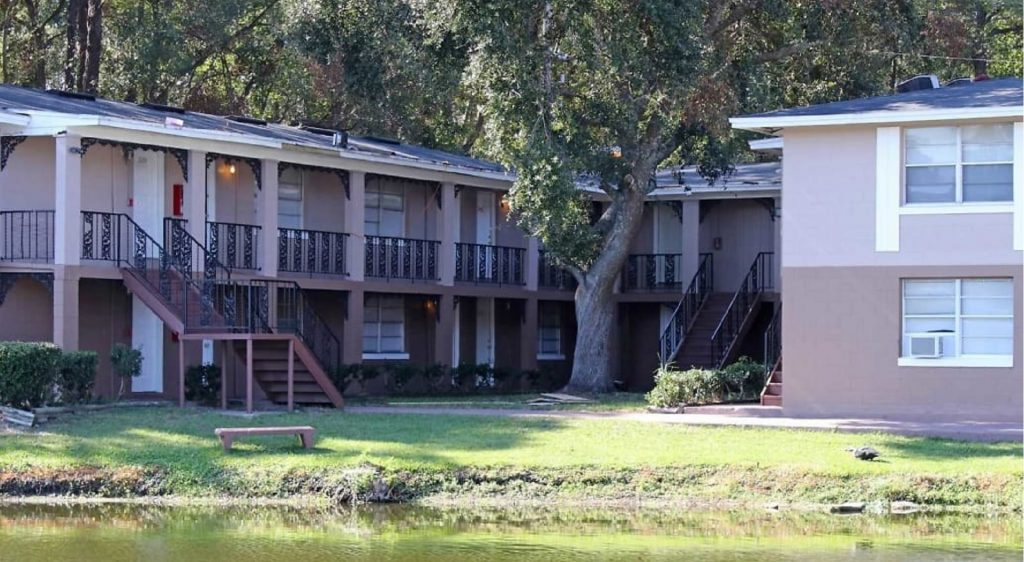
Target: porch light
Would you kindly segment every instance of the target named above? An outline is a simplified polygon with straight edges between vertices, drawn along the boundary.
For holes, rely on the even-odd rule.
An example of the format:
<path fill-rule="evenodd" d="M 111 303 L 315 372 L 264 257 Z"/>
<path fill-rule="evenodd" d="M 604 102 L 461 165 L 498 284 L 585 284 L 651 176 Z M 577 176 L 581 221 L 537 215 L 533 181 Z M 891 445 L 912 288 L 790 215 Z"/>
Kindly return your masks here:
<path fill-rule="evenodd" d="M 233 175 L 234 174 L 236 173 L 236 168 L 234 164 L 229 164 L 228 168 L 228 172 Z"/>

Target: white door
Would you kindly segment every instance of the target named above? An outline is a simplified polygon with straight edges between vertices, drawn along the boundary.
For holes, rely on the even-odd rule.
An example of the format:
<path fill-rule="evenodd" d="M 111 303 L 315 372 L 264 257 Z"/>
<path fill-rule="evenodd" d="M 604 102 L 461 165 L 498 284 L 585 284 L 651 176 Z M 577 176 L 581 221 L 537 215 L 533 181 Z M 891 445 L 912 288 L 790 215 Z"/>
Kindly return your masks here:
<path fill-rule="evenodd" d="M 682 247 L 682 236 L 683 230 L 680 216 L 669 204 L 654 204 L 654 254 L 680 254 Z M 665 256 L 657 258 L 656 267 L 657 283 L 682 283 L 681 274 L 682 260 L 678 257 Z"/>
<path fill-rule="evenodd" d="M 494 364 L 494 298 L 477 298 L 476 319 L 477 330 L 476 339 L 476 355 L 478 363 Z M 494 245 L 495 211 L 495 197 L 493 193 L 481 190 L 476 193 L 477 197 L 476 222 L 476 244 Z M 484 255 L 484 265 L 488 276 L 493 269 L 492 265 L 496 257 L 489 252 Z M 479 251 L 487 251 L 483 247 Z M 478 262 L 474 267 L 480 267 Z"/>
<path fill-rule="evenodd" d="M 164 154 L 157 152 L 138 150 L 134 152 L 132 177 L 133 181 L 133 220 L 155 240 L 162 240 L 163 221 L 165 216 L 165 198 Z M 132 346 L 142 350 L 143 362 L 141 375 L 133 379 L 131 386 L 133 392 L 163 392 L 163 322 L 138 297 L 132 296 Z"/>
<path fill-rule="evenodd" d="M 476 338 L 476 361 L 478 364 L 485 363 L 492 365 L 494 364 L 494 298 L 477 298 L 476 317 L 476 325 L 477 329 Z"/>

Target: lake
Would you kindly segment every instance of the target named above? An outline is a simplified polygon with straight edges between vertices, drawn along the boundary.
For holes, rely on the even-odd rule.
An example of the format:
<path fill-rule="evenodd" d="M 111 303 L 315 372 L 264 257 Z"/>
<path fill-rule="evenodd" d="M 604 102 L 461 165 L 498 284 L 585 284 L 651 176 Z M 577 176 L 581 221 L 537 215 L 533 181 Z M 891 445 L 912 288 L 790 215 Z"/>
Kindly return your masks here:
<path fill-rule="evenodd" d="M 624 561 L 763 562 L 786 561 L 1021 561 L 1022 527 L 1019 516 L 990 517 L 959 515 L 851 516 L 764 511 L 718 512 L 675 510 L 556 508 L 439 508 L 396 506 L 368 506 L 346 509 L 275 507 L 163 507 L 122 505 L 0 505 L 0 562 L 60 562 L 179 561 L 198 562 L 329 561 Z"/>

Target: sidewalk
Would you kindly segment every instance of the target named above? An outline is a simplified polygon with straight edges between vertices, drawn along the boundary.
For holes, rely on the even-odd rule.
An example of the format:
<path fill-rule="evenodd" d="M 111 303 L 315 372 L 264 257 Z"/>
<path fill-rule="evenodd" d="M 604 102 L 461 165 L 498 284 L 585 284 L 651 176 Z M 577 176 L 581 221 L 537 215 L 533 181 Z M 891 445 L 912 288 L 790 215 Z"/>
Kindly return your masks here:
<path fill-rule="evenodd" d="M 610 419 L 671 424 L 817 430 L 857 433 L 881 432 L 911 436 L 937 437 L 976 441 L 1024 441 L 1024 429 L 1021 425 L 1010 422 L 973 422 L 969 421 L 943 422 L 872 419 L 820 418 L 795 418 L 778 415 L 761 416 L 737 414 L 696 413 L 672 414 L 633 412 L 594 413 L 575 411 L 545 411 L 510 409 L 416 407 L 368 406 L 346 407 L 346 412 L 356 414 L 407 414 L 430 415 L 572 418 L 589 419 Z"/>

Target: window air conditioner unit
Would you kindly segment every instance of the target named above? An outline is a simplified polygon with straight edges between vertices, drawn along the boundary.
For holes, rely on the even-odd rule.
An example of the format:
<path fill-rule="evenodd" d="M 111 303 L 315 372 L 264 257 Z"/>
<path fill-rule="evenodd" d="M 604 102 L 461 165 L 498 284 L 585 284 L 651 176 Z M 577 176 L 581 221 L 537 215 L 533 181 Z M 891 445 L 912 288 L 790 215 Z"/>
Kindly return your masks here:
<path fill-rule="evenodd" d="M 914 335 L 910 336 L 910 356 L 916 358 L 938 358 L 942 357 L 942 334 L 923 334 L 919 335 Z"/>

